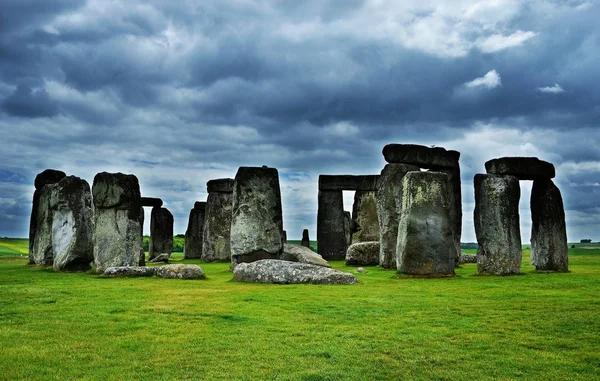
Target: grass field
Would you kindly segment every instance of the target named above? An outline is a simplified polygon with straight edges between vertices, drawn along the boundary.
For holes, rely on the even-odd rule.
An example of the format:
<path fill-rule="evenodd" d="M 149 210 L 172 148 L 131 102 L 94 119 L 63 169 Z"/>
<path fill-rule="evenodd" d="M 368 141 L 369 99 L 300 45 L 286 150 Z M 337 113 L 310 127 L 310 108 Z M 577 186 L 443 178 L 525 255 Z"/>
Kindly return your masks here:
<path fill-rule="evenodd" d="M 368 266 L 366 274 L 357 274 L 360 284 L 343 286 L 246 284 L 233 282 L 227 264 L 201 264 L 209 279 L 200 282 L 153 278 L 109 279 L 85 273 L 56 273 L 49 269 L 28 267 L 26 258 L 0 256 L 0 379 L 222 379 L 245 380 L 391 380 L 410 379 L 433 380 L 600 380 L 600 249 L 577 248 L 570 251 L 570 274 L 536 274 L 525 251 L 521 276 L 503 277 L 476 276 L 476 264 L 467 264 L 457 270 L 457 278 L 417 279 L 396 276 L 395 272 Z M 331 264 L 342 271 L 356 272 L 337 260 Z M 173 263 L 201 263 L 196 260 L 183 260 L 175 253 Z"/>

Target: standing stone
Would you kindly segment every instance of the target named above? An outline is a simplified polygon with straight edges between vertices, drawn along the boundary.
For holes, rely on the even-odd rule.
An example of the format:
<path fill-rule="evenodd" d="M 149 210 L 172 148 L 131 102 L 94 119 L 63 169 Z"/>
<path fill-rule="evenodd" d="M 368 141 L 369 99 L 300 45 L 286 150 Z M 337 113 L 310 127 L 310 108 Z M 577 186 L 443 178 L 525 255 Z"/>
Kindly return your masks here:
<path fill-rule="evenodd" d="M 387 164 L 382 171 L 380 177 L 376 194 L 376 200 L 377 214 L 379 226 L 379 239 L 380 243 L 379 264 L 386 269 L 396 269 L 397 265 L 396 260 L 396 251 L 400 211 L 402 204 L 402 179 L 409 171 L 420 171 L 419 167 L 413 165 L 399 164 Z"/>
<path fill-rule="evenodd" d="M 170 211 L 165 208 L 156 207 L 152 208 L 150 226 L 150 236 L 149 259 L 150 261 L 162 254 L 170 256 L 173 249 L 173 232 L 174 218 Z"/>
<path fill-rule="evenodd" d="M 143 230 L 144 224 L 145 214 L 143 206 L 140 209 L 139 223 L 140 225 L 140 251 L 139 266 L 145 266 L 145 252 L 143 246 Z"/>
<path fill-rule="evenodd" d="M 109 173 L 103 172 L 95 175 L 92 190 L 95 214 L 94 218 L 95 224 L 93 236 L 95 272 L 102 274 L 107 267 L 130 266 L 138 266 L 140 259 L 140 253 L 142 246 L 141 238 L 140 213 L 141 208 L 139 183 L 137 177 L 120 173 Z"/>
<path fill-rule="evenodd" d="M 190 210 L 188 225 L 185 235 L 184 252 L 184 259 L 202 258 L 203 234 L 206 206 L 206 202 L 196 202 L 193 209 Z"/>
<path fill-rule="evenodd" d="M 65 173 L 61 171 L 51 169 L 47 169 L 37 175 L 34 181 L 35 190 L 34 192 L 32 206 L 32 211 L 30 219 L 29 240 L 29 264 L 35 264 L 34 253 L 34 246 L 39 210 L 39 201 L 41 190 L 44 185 L 54 184 L 66 177 Z"/>
<path fill-rule="evenodd" d="M 308 229 L 304 229 L 302 235 L 301 246 L 302 246 L 310 248 L 310 244 L 309 233 Z"/>
<path fill-rule="evenodd" d="M 532 218 L 531 249 L 531 262 L 536 266 L 536 270 L 547 271 L 559 271 L 564 272 L 568 271 L 568 249 L 564 208 L 561 193 L 552 180 L 541 180 L 534 180 L 531 195 L 531 201 L 530 205 Z"/>
<path fill-rule="evenodd" d="M 351 213 L 348 211 L 344 211 L 344 226 L 345 244 L 346 250 L 352 243 L 352 235 L 355 230 L 355 225 L 353 219 L 352 221 Z"/>
<path fill-rule="evenodd" d="M 284 244 L 288 243 L 287 242 L 287 233 L 284 229 L 282 232 L 282 239 Z"/>
<path fill-rule="evenodd" d="M 343 204 L 343 193 L 340 189 L 333 191 L 319 191 L 318 196 L 317 231 L 318 253 L 325 259 L 344 259 L 347 247 L 347 239 L 345 219 Z"/>
<path fill-rule="evenodd" d="M 445 173 L 449 176 L 454 204 L 451 213 L 451 220 L 454 224 L 454 238 L 457 254 L 457 266 L 458 266 L 462 248 L 461 244 L 462 228 L 462 197 L 461 186 L 460 167 L 449 169 L 440 169 L 435 171 Z"/>
<path fill-rule="evenodd" d="M 518 177 L 512 176 L 490 175 L 478 174 L 474 177 L 475 197 L 474 226 L 478 243 L 477 260 L 479 274 L 504 275 L 519 274 L 522 260 L 522 252 L 519 219 L 519 208 L 520 190 Z"/>
<path fill-rule="evenodd" d="M 454 205 L 449 178 L 446 174 L 438 172 L 409 172 L 404 177 L 402 183 L 402 204 L 399 223 L 397 247 L 397 270 L 402 273 L 420 276 L 446 276 L 453 275 L 456 261 L 456 251 L 454 241 L 454 224 L 451 220 L 451 211 Z"/>
<path fill-rule="evenodd" d="M 32 248 L 30 251 L 30 257 L 33 264 L 40 266 L 52 266 L 54 254 L 52 244 L 52 232 L 53 220 L 52 200 L 56 191 L 56 184 L 48 184 L 36 191 L 37 195 L 34 195 L 34 203 L 37 196 L 37 209 L 35 213 L 35 233 Z"/>
<path fill-rule="evenodd" d="M 379 241 L 379 226 L 377 212 L 375 191 L 356 191 L 354 196 L 353 213 L 353 219 L 355 226 L 355 230 L 352 236 L 352 243 L 366 242 Z"/>
<path fill-rule="evenodd" d="M 260 259 L 278 259 L 283 249 L 283 227 L 281 197 L 278 172 L 276 168 L 262 167 L 240 167 L 235 177 L 233 197 L 233 208 L 231 224 L 231 258 L 234 265 L 243 262 L 253 262 Z"/>
<path fill-rule="evenodd" d="M 73 176 L 67 176 L 55 185 L 51 201 L 52 215 L 52 236 L 53 266 L 56 271 L 86 271 L 90 269 L 93 258 L 93 216 L 92 197 L 89 184 L 83 179 Z"/>
<path fill-rule="evenodd" d="M 203 231 L 202 256 L 201 259 L 206 262 L 219 261 L 231 261 L 230 238 L 232 208 L 234 179 L 216 179 L 208 181 L 207 185 L 208 193 L 205 209 L 205 219 Z"/>

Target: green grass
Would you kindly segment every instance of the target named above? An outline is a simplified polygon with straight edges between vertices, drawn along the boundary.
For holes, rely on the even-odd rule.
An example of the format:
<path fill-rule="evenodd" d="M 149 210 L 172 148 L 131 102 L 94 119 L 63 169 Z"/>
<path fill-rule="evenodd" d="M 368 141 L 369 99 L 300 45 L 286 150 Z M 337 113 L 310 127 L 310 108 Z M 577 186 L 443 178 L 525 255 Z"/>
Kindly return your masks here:
<path fill-rule="evenodd" d="M 28 250 L 29 240 L 20 238 L 0 238 L 0 256 L 28 256 Z"/>
<path fill-rule="evenodd" d="M 299 245 L 301 245 L 302 240 L 288 240 L 287 242 L 290 244 Z M 310 245 L 311 249 L 313 249 L 316 253 L 317 249 L 317 242 L 315 241 L 310 241 Z"/>
<path fill-rule="evenodd" d="M 227 263 L 201 264 L 209 278 L 201 282 L 152 278 L 110 279 L 83 273 L 56 273 L 49 269 L 28 267 L 26 258 L 0 257 L 0 379 L 205 379 L 260 380 L 391 380 L 410 379 L 433 380 L 585 380 L 600 379 L 600 250 L 574 249 L 570 258 L 570 274 L 536 274 L 525 251 L 521 276 L 504 277 L 476 276 L 476 264 L 467 264 L 457 270 L 458 277 L 439 279 L 396 278 L 395 272 L 367 266 L 367 274 L 357 274 L 360 284 L 343 286 L 246 284 L 232 282 Z M 355 268 L 334 260 L 334 268 L 355 273 Z M 182 260 L 182 254 L 173 254 L 173 263 L 201 263 L 196 260 Z"/>

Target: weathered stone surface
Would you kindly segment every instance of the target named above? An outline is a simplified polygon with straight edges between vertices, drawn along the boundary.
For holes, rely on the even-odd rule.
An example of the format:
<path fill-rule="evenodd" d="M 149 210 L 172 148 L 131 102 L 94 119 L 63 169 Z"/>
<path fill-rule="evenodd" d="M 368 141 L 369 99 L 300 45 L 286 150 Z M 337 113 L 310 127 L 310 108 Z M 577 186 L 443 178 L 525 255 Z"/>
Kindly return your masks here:
<path fill-rule="evenodd" d="M 407 172 L 402 181 L 402 204 L 399 223 L 397 247 L 397 270 L 402 273 L 419 276 L 446 276 L 453 275 L 457 254 L 454 242 L 454 224 L 451 220 L 451 209 L 455 206 L 448 175 L 443 173 L 431 172 Z"/>
<path fill-rule="evenodd" d="M 284 244 L 288 243 L 287 242 L 287 233 L 284 229 L 282 232 L 282 239 Z"/>
<path fill-rule="evenodd" d="M 204 272 L 200 266 L 194 265 L 175 264 L 171 265 L 161 266 L 157 268 L 156 273 L 157 277 L 165 278 L 182 279 L 205 279 L 206 277 Z"/>
<path fill-rule="evenodd" d="M 203 234 L 204 224 L 205 218 L 206 202 L 196 202 L 194 208 L 190 210 L 188 225 L 185 235 L 184 254 L 185 259 L 202 258 Z"/>
<path fill-rule="evenodd" d="M 352 243 L 352 235 L 355 230 L 355 225 L 353 219 L 352 221 L 351 213 L 348 211 L 344 211 L 344 226 L 345 246 L 346 250 Z"/>
<path fill-rule="evenodd" d="M 379 239 L 379 225 L 377 212 L 375 191 L 356 191 L 354 196 L 353 211 L 354 230 L 352 234 L 352 243 L 378 241 Z"/>
<path fill-rule="evenodd" d="M 420 145 L 406 144 L 389 144 L 384 147 L 382 152 L 385 160 L 389 163 L 398 163 L 415 165 L 427 169 L 458 168 L 459 164 L 460 153 L 452 150 L 447 150 L 441 147 L 429 147 Z"/>
<path fill-rule="evenodd" d="M 503 158 L 492 159 L 485 163 L 486 172 L 489 174 L 516 176 L 518 179 L 523 180 L 550 179 L 555 177 L 555 168 L 553 164 L 539 159 L 535 157 L 501 157 Z"/>
<path fill-rule="evenodd" d="M 568 248 L 564 208 L 561 193 L 552 180 L 534 180 L 531 195 L 531 201 L 530 205 L 532 218 L 531 249 L 531 263 L 535 265 L 538 271 L 560 271 L 564 272 L 568 271 Z"/>
<path fill-rule="evenodd" d="M 144 247 L 140 248 L 140 252 L 138 265 L 141 266 L 145 266 L 146 264 L 145 256 L 145 252 L 143 248 Z"/>
<path fill-rule="evenodd" d="M 174 220 L 173 216 L 169 210 L 165 208 L 158 208 L 152 208 L 150 226 L 149 258 L 150 261 L 162 254 L 170 255 L 173 249 L 173 230 Z"/>
<path fill-rule="evenodd" d="M 53 268 L 58 271 L 86 271 L 90 269 L 93 258 L 93 220 L 92 197 L 89 184 L 83 179 L 73 176 L 67 176 L 55 185 L 51 200 L 52 216 L 52 234 Z"/>
<path fill-rule="evenodd" d="M 230 236 L 233 197 L 232 193 L 216 192 L 208 193 L 205 215 L 202 250 L 202 260 L 207 262 L 220 261 L 231 261 Z"/>
<path fill-rule="evenodd" d="M 143 197 L 141 197 L 141 201 L 140 201 L 142 206 L 150 207 L 154 207 L 158 208 L 162 207 L 163 203 L 163 200 L 159 198 Z"/>
<path fill-rule="evenodd" d="M 343 196 L 342 191 L 319 191 L 318 196 L 317 231 L 318 252 L 324 259 L 344 259 L 347 247 L 346 239 L 345 219 L 343 207 Z"/>
<path fill-rule="evenodd" d="M 359 273 L 363 274 L 367 272 L 365 268 L 364 270 L 364 267 L 358 267 L 356 270 L 357 273 Z"/>
<path fill-rule="evenodd" d="M 462 195 L 461 186 L 460 167 L 450 169 L 440 169 L 435 171 L 445 173 L 450 177 L 451 189 L 454 202 L 454 206 L 451 211 L 451 220 L 454 224 L 454 241 L 457 254 L 456 258 L 458 260 L 461 253 L 462 218 Z"/>
<path fill-rule="evenodd" d="M 420 168 L 416 166 L 403 164 L 387 164 L 382 170 L 378 184 L 376 195 L 376 203 L 379 228 L 379 237 L 380 245 L 379 264 L 386 269 L 396 269 L 397 265 L 396 260 L 396 254 L 399 220 L 402 203 L 402 179 L 409 171 L 420 171 Z"/>
<path fill-rule="evenodd" d="M 240 167 L 235 178 L 233 197 L 233 207 L 231 227 L 231 258 L 233 263 L 252 262 L 259 259 L 278 258 L 283 248 L 283 227 L 281 197 L 278 172 L 276 168 L 262 167 Z"/>
<path fill-rule="evenodd" d="M 92 189 L 94 206 L 94 218 L 95 224 L 93 236 L 94 248 L 94 261 L 97 273 L 102 273 L 107 267 L 136 266 L 140 263 L 140 252 L 142 247 L 141 234 L 142 228 L 140 224 L 141 197 L 138 179 L 134 176 L 120 173 L 109 173 L 103 172 L 95 176 Z"/>
<path fill-rule="evenodd" d="M 215 179 L 207 181 L 207 192 L 210 193 L 216 192 L 227 193 L 232 193 L 234 185 L 234 179 L 228 178 L 223 178 L 221 179 Z"/>
<path fill-rule="evenodd" d="M 170 254 L 166 253 L 162 253 L 150 260 L 150 263 L 168 263 L 170 258 Z"/>
<path fill-rule="evenodd" d="M 310 246 L 309 232 L 308 229 L 304 229 L 302 235 L 301 246 L 309 248 Z"/>
<path fill-rule="evenodd" d="M 375 191 L 377 186 L 379 175 L 319 175 L 319 191 L 325 191 L 356 190 L 359 191 Z"/>
<path fill-rule="evenodd" d="M 37 200 L 37 208 L 35 211 L 35 231 L 33 243 L 30 250 L 30 263 L 40 266 L 53 266 L 54 253 L 52 244 L 53 211 L 51 206 L 53 195 L 56 191 L 56 184 L 48 184 L 35 191 L 34 198 L 34 204 Z"/>
<path fill-rule="evenodd" d="M 459 257 L 459 264 L 472 263 L 477 263 L 477 256 L 472 254 L 469 254 L 461 253 Z"/>
<path fill-rule="evenodd" d="M 522 251 L 519 220 L 519 208 L 520 190 L 518 178 L 513 176 L 504 176 L 477 174 L 474 179 L 475 197 L 474 226 L 478 243 L 477 257 L 479 274 L 504 275 L 519 274 L 522 260 Z"/>
<path fill-rule="evenodd" d="M 140 266 L 144 266 L 146 265 L 145 256 L 145 252 L 143 248 L 143 231 L 145 215 L 145 212 L 143 207 L 141 207 L 140 210 L 139 220 L 140 232 L 140 256 L 138 265 Z"/>
<path fill-rule="evenodd" d="M 357 278 L 353 275 L 321 266 L 280 260 L 269 259 L 265 259 L 249 263 L 242 263 L 237 265 L 233 271 L 233 279 L 237 281 L 264 283 L 287 284 L 353 284 L 357 282 Z"/>
<path fill-rule="evenodd" d="M 346 265 L 354 265 L 365 266 L 378 265 L 379 263 L 380 245 L 378 241 L 371 242 L 361 242 L 352 244 L 348 249 L 345 260 Z"/>
<path fill-rule="evenodd" d="M 301 246 L 289 244 L 284 244 L 283 253 L 282 251 L 281 259 L 287 261 L 305 263 L 317 265 L 319 266 L 330 267 L 329 263 L 320 255 L 316 253 L 309 248 Z"/>
<path fill-rule="evenodd" d="M 103 275 L 107 276 L 116 277 L 149 277 L 155 274 L 158 267 L 134 266 L 120 266 L 116 267 L 109 267 L 105 269 Z"/>
<path fill-rule="evenodd" d="M 34 185 L 36 190 L 41 189 L 45 185 L 58 183 L 61 180 L 66 177 L 66 174 L 62 171 L 51 169 L 47 169 L 37 175 L 34 181 Z"/>

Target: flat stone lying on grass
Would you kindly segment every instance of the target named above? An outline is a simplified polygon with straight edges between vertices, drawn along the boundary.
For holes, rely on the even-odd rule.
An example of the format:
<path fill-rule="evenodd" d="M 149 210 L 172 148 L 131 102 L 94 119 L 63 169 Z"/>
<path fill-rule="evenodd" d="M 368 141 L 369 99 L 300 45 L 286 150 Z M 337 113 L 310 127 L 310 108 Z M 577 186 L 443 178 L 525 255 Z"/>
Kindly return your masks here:
<path fill-rule="evenodd" d="M 459 257 L 459 264 L 470 263 L 477 263 L 477 256 L 473 254 L 469 254 L 461 253 Z"/>
<path fill-rule="evenodd" d="M 380 244 L 378 241 L 372 241 L 370 242 L 362 242 L 353 244 L 348 248 L 345 260 L 346 265 L 357 265 L 364 266 L 377 265 L 379 264 Z"/>
<path fill-rule="evenodd" d="M 201 267 L 197 265 L 173 264 L 174 265 L 169 265 L 158 267 L 157 266 L 156 273 L 157 276 L 163 278 L 186 279 L 205 279 L 205 274 Z"/>
<path fill-rule="evenodd" d="M 309 248 L 302 246 L 295 245 L 289 244 L 284 244 L 284 247 L 281 259 L 288 261 L 312 264 L 326 267 L 330 267 L 330 264 L 320 255 L 316 253 Z"/>
<path fill-rule="evenodd" d="M 233 279 L 237 281 L 261 283 L 288 284 L 353 284 L 357 282 L 356 277 L 352 274 L 346 273 L 321 266 L 280 260 L 269 259 L 265 259 L 249 263 L 241 263 L 237 265 L 233 271 Z"/>
<path fill-rule="evenodd" d="M 161 253 L 163 254 L 160 254 L 151 260 L 150 259 L 150 263 L 168 263 L 170 256 L 170 255 L 166 253 Z"/>
<path fill-rule="evenodd" d="M 117 267 L 109 267 L 104 271 L 103 275 L 107 276 L 116 277 L 149 277 L 155 274 L 158 267 L 134 266 L 121 266 Z"/>

